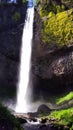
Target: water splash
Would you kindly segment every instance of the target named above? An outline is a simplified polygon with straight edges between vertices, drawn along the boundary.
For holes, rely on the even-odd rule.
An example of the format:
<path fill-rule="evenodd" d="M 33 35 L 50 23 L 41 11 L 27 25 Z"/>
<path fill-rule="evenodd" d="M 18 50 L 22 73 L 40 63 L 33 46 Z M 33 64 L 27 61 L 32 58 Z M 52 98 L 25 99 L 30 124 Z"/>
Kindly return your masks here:
<path fill-rule="evenodd" d="M 34 11 L 34 7 L 30 8 L 27 9 L 27 14 L 24 27 L 22 39 L 21 55 L 21 61 L 19 71 L 20 71 L 19 73 L 19 77 L 18 90 L 17 99 L 16 110 L 14 111 L 21 113 L 27 113 L 29 110 L 30 112 L 29 107 L 29 106 L 27 102 L 27 94 L 28 96 L 27 89 L 29 84 L 30 74 L 30 70 L 31 64 L 30 66 L 31 58 L 31 51 L 32 45 L 31 47 L 32 42 L 33 32 L 33 25 Z"/>

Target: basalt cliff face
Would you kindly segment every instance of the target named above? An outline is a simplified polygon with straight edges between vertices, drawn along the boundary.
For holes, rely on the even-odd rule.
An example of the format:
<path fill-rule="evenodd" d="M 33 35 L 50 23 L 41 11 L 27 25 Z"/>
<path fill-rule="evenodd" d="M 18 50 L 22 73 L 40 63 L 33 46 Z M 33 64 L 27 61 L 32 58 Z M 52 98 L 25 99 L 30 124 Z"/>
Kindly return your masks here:
<path fill-rule="evenodd" d="M 73 90 L 73 79 L 72 81 L 73 75 L 73 46 L 71 45 L 66 46 L 62 47 L 58 47 L 54 46 L 51 48 L 50 49 L 49 44 L 44 44 L 41 38 L 41 29 L 43 26 L 42 22 L 39 15 L 37 11 L 35 11 L 34 26 L 34 32 L 32 48 L 32 64 L 31 68 L 32 72 L 33 88 L 34 94 L 36 97 L 36 93 L 37 93 L 39 89 L 38 97 L 41 96 L 43 96 L 44 93 L 48 95 L 54 95 L 66 92 Z M 23 27 L 26 11 L 26 7 L 22 7 L 16 6 L 11 7 L 11 10 L 9 6 L 7 7 L 0 7 L 0 15 L 2 15 L 0 18 L 0 26 L 1 30 L 0 35 L 0 91 L 0 95 L 7 95 L 11 96 L 15 95 L 15 90 L 18 79 L 18 69 L 20 61 L 19 59 L 20 55 L 21 41 L 23 29 Z M 13 90 L 13 95 L 12 93 Z"/>
<path fill-rule="evenodd" d="M 33 41 L 32 58 L 32 69 L 34 89 L 35 93 L 37 93 L 39 89 L 39 96 L 44 95 L 44 93 L 48 95 L 58 95 L 69 92 L 73 90 L 73 83 L 72 79 L 73 75 L 73 45 L 71 44 L 66 45 L 62 46 L 58 46 L 56 45 L 50 46 L 49 44 L 45 43 L 43 43 L 41 36 L 41 31 L 43 27 L 43 22 L 40 18 L 38 13 L 35 14 L 36 20 L 34 34 Z"/>
<path fill-rule="evenodd" d="M 18 78 L 18 73 L 19 59 L 21 44 L 22 35 L 24 23 L 25 18 L 26 14 L 26 6 L 12 5 L 4 5 L 0 7 L 0 31 L 1 29 L 0 34 L 0 91 L 1 89 L 0 94 L 3 98 L 3 95 L 10 96 L 15 95 L 16 86 Z"/>

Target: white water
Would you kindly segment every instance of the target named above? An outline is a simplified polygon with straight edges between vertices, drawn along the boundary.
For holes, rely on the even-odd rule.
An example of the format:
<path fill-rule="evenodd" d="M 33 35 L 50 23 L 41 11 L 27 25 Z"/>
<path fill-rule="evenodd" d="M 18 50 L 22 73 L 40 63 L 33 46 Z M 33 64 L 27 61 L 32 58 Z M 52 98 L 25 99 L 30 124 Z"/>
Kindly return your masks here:
<path fill-rule="evenodd" d="M 27 14 L 24 27 L 22 39 L 21 55 L 21 59 L 19 71 L 19 79 L 18 86 L 17 99 L 16 110 L 14 110 L 18 113 L 26 113 L 31 110 L 29 110 L 29 105 L 27 101 L 28 91 L 27 93 L 27 88 L 30 87 L 31 87 L 29 82 L 30 78 L 30 71 L 31 63 L 30 65 L 31 61 L 31 51 L 32 45 L 33 29 L 33 25 L 34 11 L 34 7 L 30 8 L 27 9 Z M 32 97 L 28 97 L 30 101 L 30 99 Z"/>

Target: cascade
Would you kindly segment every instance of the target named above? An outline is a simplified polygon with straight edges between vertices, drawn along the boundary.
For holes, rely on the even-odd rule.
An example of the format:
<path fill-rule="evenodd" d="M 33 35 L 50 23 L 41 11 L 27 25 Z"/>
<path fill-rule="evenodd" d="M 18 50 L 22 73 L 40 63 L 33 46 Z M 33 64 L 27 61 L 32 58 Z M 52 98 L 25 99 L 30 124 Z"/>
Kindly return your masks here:
<path fill-rule="evenodd" d="M 25 23 L 23 31 L 22 41 L 20 60 L 19 75 L 19 79 L 18 83 L 17 87 L 18 85 L 17 97 L 17 101 L 15 111 L 18 113 L 26 113 L 31 110 L 29 110 L 30 108 L 28 107 L 30 107 L 27 101 L 28 91 L 28 89 L 27 91 L 28 87 L 32 87 L 30 85 L 29 79 L 30 81 L 30 75 L 31 59 L 31 51 L 32 45 L 33 29 L 33 25 L 34 13 L 34 9 L 33 4 L 31 4 L 30 0 L 29 0 L 28 5 L 27 12 L 26 16 Z M 32 97 L 28 97 L 29 98 L 28 100 L 30 101 L 29 99 Z"/>

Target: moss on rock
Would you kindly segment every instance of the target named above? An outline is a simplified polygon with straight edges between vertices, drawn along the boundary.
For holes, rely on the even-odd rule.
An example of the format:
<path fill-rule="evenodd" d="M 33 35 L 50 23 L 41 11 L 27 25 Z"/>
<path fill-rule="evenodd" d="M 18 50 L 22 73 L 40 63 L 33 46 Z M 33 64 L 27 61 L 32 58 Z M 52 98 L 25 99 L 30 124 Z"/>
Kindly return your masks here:
<path fill-rule="evenodd" d="M 73 123 L 73 108 L 68 108 L 70 109 L 61 110 L 57 111 L 57 110 L 52 112 L 48 117 L 48 119 L 54 118 L 55 120 L 54 124 L 61 125 L 65 125 L 63 126 L 68 125 L 68 126 L 71 125 L 72 127 Z"/>
<path fill-rule="evenodd" d="M 56 15 L 53 13 L 50 14 L 49 12 L 48 18 L 49 18 L 48 20 L 44 20 L 44 29 L 42 31 L 42 35 L 43 41 L 48 43 L 51 44 L 58 44 L 56 45 L 61 46 L 71 44 L 73 43 L 73 21 L 72 23 L 73 19 L 73 11 L 72 9 L 70 10 L 59 13 L 56 14 Z"/>
<path fill-rule="evenodd" d="M 73 99 L 73 92 L 71 92 L 57 99 L 56 103 L 59 104 L 66 103 L 64 102 L 69 101 Z"/>
<path fill-rule="evenodd" d="M 52 124 L 58 128 L 60 129 L 61 128 L 63 130 L 73 130 L 73 108 L 68 108 L 70 109 L 56 110 L 52 111 L 50 115 L 48 116 L 44 116 L 41 118 L 41 122 L 42 120 L 47 118 L 47 123 Z"/>

